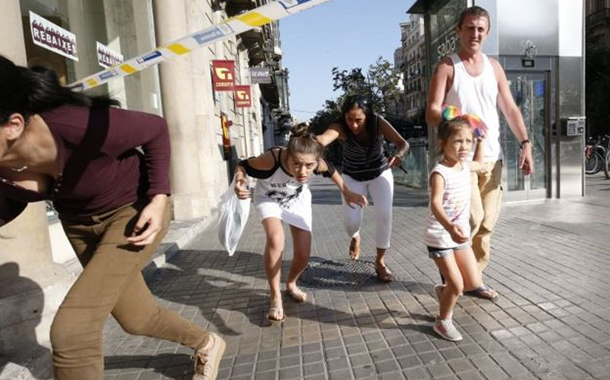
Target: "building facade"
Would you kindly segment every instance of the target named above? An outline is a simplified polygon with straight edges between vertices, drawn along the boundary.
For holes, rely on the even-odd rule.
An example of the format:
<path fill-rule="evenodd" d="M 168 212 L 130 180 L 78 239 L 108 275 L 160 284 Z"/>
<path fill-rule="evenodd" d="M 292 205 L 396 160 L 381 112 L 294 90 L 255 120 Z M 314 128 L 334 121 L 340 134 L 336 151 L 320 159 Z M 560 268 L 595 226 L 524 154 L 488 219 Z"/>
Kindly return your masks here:
<path fill-rule="evenodd" d="M 414 14 L 410 14 L 408 22 L 404 23 L 402 29 L 402 43 L 404 67 L 404 83 L 406 98 L 407 118 L 415 124 L 421 125 L 424 121 L 424 117 L 427 95 L 427 80 L 425 75 L 426 63 L 425 44 L 424 19 L 422 15 Z"/>
<path fill-rule="evenodd" d="M 394 50 L 393 72 L 399 76 L 400 80 L 397 86 L 399 93 L 389 99 L 387 103 L 386 116 L 397 119 L 403 120 L 407 120 L 406 97 L 404 86 L 404 74 L 403 70 L 404 64 L 402 46 Z"/>
<path fill-rule="evenodd" d="M 610 0 L 586 0 L 586 25 L 587 43 L 601 49 L 610 49 Z"/>

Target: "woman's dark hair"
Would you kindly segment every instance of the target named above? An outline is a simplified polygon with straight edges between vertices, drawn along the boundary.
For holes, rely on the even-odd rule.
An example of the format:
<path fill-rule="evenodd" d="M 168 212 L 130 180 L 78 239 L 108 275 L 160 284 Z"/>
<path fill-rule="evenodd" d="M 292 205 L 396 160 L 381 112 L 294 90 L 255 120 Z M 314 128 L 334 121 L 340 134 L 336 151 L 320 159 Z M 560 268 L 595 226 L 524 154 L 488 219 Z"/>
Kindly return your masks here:
<path fill-rule="evenodd" d="M 365 96 L 361 95 L 348 95 L 343 102 L 341 110 L 341 114 L 344 120 L 346 114 L 354 108 L 358 108 L 362 109 L 365 114 L 373 114 L 373 111 L 369 101 Z"/>
<path fill-rule="evenodd" d="M 296 153 L 303 154 L 312 154 L 317 158 L 322 157 L 324 148 L 318 141 L 315 135 L 309 130 L 309 126 L 305 123 L 300 123 L 291 128 L 291 135 L 287 144 L 287 150 L 289 155 L 292 155 Z"/>
<path fill-rule="evenodd" d="M 474 134 L 472 127 L 469 120 L 468 115 L 461 115 L 448 120 L 443 120 L 438 128 L 438 155 L 442 155 L 443 151 L 441 147 L 441 141 L 446 142 L 448 141 L 452 134 L 463 128 L 467 128 L 469 130 Z"/>
<path fill-rule="evenodd" d="M 64 105 L 74 105 L 94 108 L 99 107 L 120 106 L 118 101 L 105 96 L 89 96 L 72 90 L 61 85 L 55 72 L 45 67 L 38 67 L 28 68 L 16 65 L 5 57 L 0 56 L 0 104 L 0 124 L 5 124 L 12 113 L 20 113 L 27 121 L 30 116 L 57 108 Z"/>
<path fill-rule="evenodd" d="M 345 120 L 347 113 L 356 108 L 361 109 L 364 113 L 366 118 L 365 121 L 365 128 L 369 137 L 367 154 L 370 155 L 377 139 L 376 139 L 378 132 L 378 117 L 371 106 L 370 103 L 366 97 L 362 95 L 348 95 L 345 99 L 342 105 L 340 118 L 335 122 L 342 126 L 343 131 L 347 134 L 353 135 L 353 133 L 347 125 Z"/>

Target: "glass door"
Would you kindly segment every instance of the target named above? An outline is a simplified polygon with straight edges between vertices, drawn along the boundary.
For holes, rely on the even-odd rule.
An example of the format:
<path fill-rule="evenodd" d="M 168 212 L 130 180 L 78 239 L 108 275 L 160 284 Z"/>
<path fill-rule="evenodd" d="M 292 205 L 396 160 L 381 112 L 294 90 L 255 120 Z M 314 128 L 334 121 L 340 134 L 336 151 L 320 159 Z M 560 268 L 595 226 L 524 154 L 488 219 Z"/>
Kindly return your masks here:
<path fill-rule="evenodd" d="M 503 181 L 506 201 L 519 201 L 541 199 L 547 198 L 547 185 L 548 181 L 547 168 L 547 146 L 549 126 L 549 97 L 548 74 L 543 72 L 507 72 L 507 77 L 512 95 L 523 117 L 525 125 L 528 131 L 528 136 L 533 148 L 534 172 L 529 176 L 524 176 L 519 169 L 520 146 L 504 118 L 501 116 L 501 126 L 500 137 L 504 155 Z"/>

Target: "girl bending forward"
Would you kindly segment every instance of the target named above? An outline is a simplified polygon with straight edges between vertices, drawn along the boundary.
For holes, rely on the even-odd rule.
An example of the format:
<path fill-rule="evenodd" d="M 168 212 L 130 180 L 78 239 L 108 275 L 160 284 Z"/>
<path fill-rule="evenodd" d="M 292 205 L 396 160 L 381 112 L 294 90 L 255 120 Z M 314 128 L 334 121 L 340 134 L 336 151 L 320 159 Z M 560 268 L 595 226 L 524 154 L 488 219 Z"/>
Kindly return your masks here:
<path fill-rule="evenodd" d="M 330 178 L 340 188 L 346 203 L 364 206 L 368 203 L 365 197 L 353 192 L 344 184 L 340 175 L 322 158 L 323 148 L 312 133 L 308 132 L 306 124 L 298 124 L 291 132 L 291 136 L 286 147 L 273 148 L 259 156 L 242 161 L 238 164 L 235 176 L 235 192 L 240 199 L 249 198 L 250 192 L 247 186 L 247 175 L 258 179 L 254 192 L 253 201 L 265 231 L 266 243 L 264 254 L 265 267 L 271 292 L 270 307 L 268 319 L 274 323 L 285 319 L 280 291 L 280 272 L 285 241 L 282 221 L 288 223 L 292 234 L 294 255 L 286 285 L 286 294 L 297 302 L 304 302 L 308 295 L 297 287 L 296 282 L 300 275 L 306 267 L 310 256 L 312 220 L 311 194 L 307 184 L 314 174 L 322 174 Z"/>

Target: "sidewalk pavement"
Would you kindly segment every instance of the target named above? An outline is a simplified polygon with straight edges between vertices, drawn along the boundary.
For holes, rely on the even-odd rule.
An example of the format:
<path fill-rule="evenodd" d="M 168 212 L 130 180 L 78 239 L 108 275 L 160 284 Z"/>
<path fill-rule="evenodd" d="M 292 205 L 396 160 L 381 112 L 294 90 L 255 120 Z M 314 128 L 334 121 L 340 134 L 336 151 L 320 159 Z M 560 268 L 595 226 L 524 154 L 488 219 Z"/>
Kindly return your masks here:
<path fill-rule="evenodd" d="M 284 296 L 286 322 L 271 326 L 265 317 L 268 306 L 268 290 L 262 257 L 265 241 L 263 230 L 255 216 L 251 216 L 235 255 L 231 257 L 221 250 L 214 226 L 202 232 L 149 277 L 151 287 L 160 303 L 203 326 L 224 336 L 227 346 L 218 379 L 246 380 L 305 379 L 434 379 L 438 380 L 505 379 L 610 379 L 610 181 L 600 177 L 589 178 L 587 198 L 504 205 L 492 243 L 491 264 L 485 272 L 484 280 L 499 292 L 500 298 L 495 302 L 462 296 L 454 312 L 455 323 L 465 337 L 459 344 L 442 340 L 430 329 L 438 307 L 433 288 L 440 277 L 422 242 L 422 224 L 427 211 L 426 192 L 396 186 L 392 243 L 386 260 L 397 279 L 388 285 L 370 281 L 358 285 L 338 287 L 307 286 L 309 297 L 307 303 L 297 304 Z M 105 380 L 190 379 L 188 371 L 190 350 L 173 343 L 127 335 L 111 318 L 104 332 L 106 363 Z M 329 283 L 341 276 L 341 264 L 346 262 L 349 240 L 344 232 L 339 193 L 330 183 L 320 180 L 312 186 L 314 197 L 314 230 L 312 264 L 331 259 L 338 269 L 317 272 L 327 276 L 318 280 Z M 374 259 L 374 206 L 365 210 L 361 258 L 364 267 Z M 288 232 L 282 274 L 285 280 L 292 254 L 292 243 Z"/>

